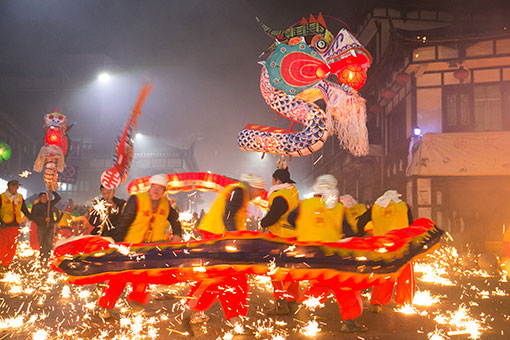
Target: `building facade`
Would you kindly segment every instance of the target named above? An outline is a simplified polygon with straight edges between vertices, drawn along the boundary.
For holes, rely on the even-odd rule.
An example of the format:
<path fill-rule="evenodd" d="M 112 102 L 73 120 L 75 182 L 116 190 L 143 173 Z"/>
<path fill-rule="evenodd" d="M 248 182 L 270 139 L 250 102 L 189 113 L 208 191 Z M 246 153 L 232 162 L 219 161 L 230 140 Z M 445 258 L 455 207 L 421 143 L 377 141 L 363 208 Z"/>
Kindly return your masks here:
<path fill-rule="evenodd" d="M 446 229 L 449 214 L 455 209 L 462 217 L 469 228 L 484 228 L 489 237 L 498 238 L 505 223 L 510 225 L 510 154 L 506 150 L 510 144 L 510 30 L 499 17 L 448 13 L 442 11 L 377 8 L 370 11 L 358 31 L 358 39 L 372 54 L 375 60 L 369 70 L 367 83 L 361 92 L 367 100 L 368 125 L 370 140 L 370 153 L 364 157 L 354 157 L 339 149 L 337 141 L 331 138 L 322 152 L 315 156 L 313 176 L 327 172 L 335 174 L 339 179 L 341 189 L 363 201 L 372 202 L 387 189 L 396 189 L 413 208 L 414 216 L 430 218 Z M 477 210 L 482 216 L 483 226 L 473 226 L 473 216 Z"/>

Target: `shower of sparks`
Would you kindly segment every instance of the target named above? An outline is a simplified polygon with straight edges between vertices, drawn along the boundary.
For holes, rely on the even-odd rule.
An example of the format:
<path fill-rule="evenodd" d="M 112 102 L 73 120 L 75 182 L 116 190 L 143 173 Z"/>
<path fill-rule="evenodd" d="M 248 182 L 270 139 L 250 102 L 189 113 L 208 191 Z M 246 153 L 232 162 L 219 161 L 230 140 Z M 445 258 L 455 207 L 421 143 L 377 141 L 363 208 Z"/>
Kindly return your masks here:
<path fill-rule="evenodd" d="M 418 306 L 430 306 L 439 303 L 441 298 L 443 298 L 446 296 L 436 296 L 432 295 L 430 291 L 426 290 L 417 290 L 413 299 L 413 305 Z"/>
<path fill-rule="evenodd" d="M 304 299 L 303 304 L 307 310 L 314 311 L 318 308 L 323 308 L 324 306 L 325 305 L 321 303 L 322 296 L 318 297 L 309 296 L 305 301 Z"/>
<path fill-rule="evenodd" d="M 153 300 L 173 299 L 154 313 L 134 313 L 125 299 L 120 299 L 112 313 L 114 322 L 105 322 L 98 317 L 97 299 L 104 285 L 92 285 L 80 286 L 67 284 L 65 275 L 41 266 L 38 252 L 31 249 L 28 240 L 29 228 L 22 228 L 16 257 L 10 271 L 0 273 L 1 296 L 0 301 L 0 335 L 10 334 L 3 339 L 55 340 L 149 340 L 173 338 L 180 339 L 190 335 L 183 327 L 183 315 L 186 310 L 184 294 L 190 283 L 185 282 L 170 286 L 151 285 L 151 295 Z M 426 333 L 429 340 L 478 339 L 494 325 L 490 324 L 497 315 L 504 322 L 510 321 L 510 314 L 491 315 L 475 312 L 475 308 L 492 299 L 499 300 L 509 295 L 506 278 L 494 277 L 473 265 L 474 255 L 469 258 L 461 257 L 453 247 L 443 247 L 425 259 L 415 262 L 415 269 L 418 286 L 422 285 L 428 288 L 416 291 L 413 305 L 405 305 L 394 310 L 387 309 L 387 313 L 403 313 L 414 318 L 423 318 L 436 324 L 437 329 L 420 329 L 417 333 Z M 293 315 L 293 321 L 267 317 L 254 301 L 264 300 L 266 307 L 270 302 L 273 289 L 270 276 L 265 275 L 253 275 L 249 277 L 250 293 L 250 310 L 255 310 L 257 316 L 229 325 L 228 329 L 214 333 L 214 328 L 220 327 L 213 317 L 198 328 L 212 339 L 235 339 L 239 333 L 248 330 L 258 339 L 269 340 L 283 340 L 296 335 L 302 338 L 322 338 L 321 329 L 326 327 L 326 323 L 320 323 L 302 311 Z M 302 308 L 311 310 L 325 306 L 316 298 L 308 298 L 300 304 Z M 454 291 L 461 295 L 458 302 L 463 304 L 453 307 L 445 303 Z M 125 254 L 137 255 L 127 247 L 112 243 L 111 247 Z M 268 258 L 269 273 L 275 273 L 278 269 L 274 259 Z M 197 272 L 206 271 L 207 262 L 203 262 L 194 267 Z M 302 280 L 301 289 L 305 291 L 309 283 Z M 336 303 L 330 293 L 327 297 L 332 304 Z M 286 253 L 296 251 L 290 246 Z M 366 291 L 363 296 L 367 298 L 371 295 Z M 434 295 L 439 291 L 444 295 Z"/>
<path fill-rule="evenodd" d="M 395 310 L 393 311 L 407 315 L 417 314 L 418 312 L 412 305 L 406 304 L 393 309 Z"/>
<path fill-rule="evenodd" d="M 435 331 L 427 334 L 428 338 L 428 340 L 446 340 L 450 339 L 449 337 L 444 334 L 442 330 L 436 329 L 435 330 Z"/>
<path fill-rule="evenodd" d="M 179 221 L 181 222 L 182 230 L 182 234 L 181 236 L 183 241 L 186 242 L 193 240 L 197 240 L 201 238 L 199 236 L 195 234 L 195 230 L 197 226 L 198 221 L 194 219 L 193 214 L 189 211 L 179 212 Z"/>
<path fill-rule="evenodd" d="M 101 231 L 106 229 L 108 230 L 114 227 L 109 219 L 109 209 L 113 215 L 114 214 L 118 213 L 118 208 L 113 208 L 113 205 L 102 199 L 96 197 L 94 201 L 95 202 L 92 206 L 92 210 L 98 214 L 100 218 L 100 222 L 99 227 Z"/>
<path fill-rule="evenodd" d="M 475 319 L 470 315 L 467 307 L 462 303 L 457 310 L 453 312 L 448 312 L 445 314 L 438 315 L 433 319 L 439 324 L 449 325 L 449 326 L 454 328 L 446 334 L 451 335 L 468 334 L 470 339 L 479 339 L 481 335 L 481 331 L 489 329 L 489 326 L 483 326 L 481 321 Z"/>
<path fill-rule="evenodd" d="M 317 321 L 315 320 L 309 320 L 304 326 L 299 329 L 299 332 L 307 337 L 315 337 L 321 330 Z"/>

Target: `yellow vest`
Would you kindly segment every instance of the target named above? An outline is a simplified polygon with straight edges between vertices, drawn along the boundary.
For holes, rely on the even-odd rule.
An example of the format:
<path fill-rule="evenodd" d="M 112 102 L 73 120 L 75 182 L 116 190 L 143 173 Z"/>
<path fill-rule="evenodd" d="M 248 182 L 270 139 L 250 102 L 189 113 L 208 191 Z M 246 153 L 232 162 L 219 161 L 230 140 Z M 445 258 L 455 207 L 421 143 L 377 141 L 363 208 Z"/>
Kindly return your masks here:
<path fill-rule="evenodd" d="M 373 236 L 379 236 L 384 234 L 391 230 L 406 228 L 409 226 L 408 215 L 408 211 L 407 204 L 402 201 L 398 203 L 391 201 L 388 206 L 384 208 L 374 204 L 372 208 L 371 216 L 373 223 Z"/>
<path fill-rule="evenodd" d="M 136 243 L 146 243 L 166 240 L 166 229 L 168 225 L 168 218 L 170 206 L 167 198 L 163 196 L 160 200 L 156 212 L 153 212 L 152 202 L 147 192 L 136 194 L 137 200 L 137 213 L 135 219 L 131 225 L 123 242 Z"/>
<path fill-rule="evenodd" d="M 227 231 L 223 219 L 225 213 L 226 203 L 234 189 L 239 188 L 243 189 L 243 205 L 237 212 L 234 218 L 234 223 L 237 230 L 246 230 L 246 226 L 245 224 L 247 212 L 247 207 L 249 198 L 248 189 L 243 183 L 239 182 L 230 185 L 225 188 L 216 199 L 211 207 L 210 211 L 203 217 L 198 227 L 198 231 L 204 231 L 219 235 Z"/>
<path fill-rule="evenodd" d="M 295 186 L 290 189 L 281 189 L 273 192 L 269 198 L 268 204 L 270 208 L 273 202 L 276 197 L 281 197 L 285 199 L 288 205 L 288 209 L 280 218 L 276 223 L 268 227 L 269 232 L 277 236 L 285 238 L 291 238 L 296 237 L 296 230 L 291 227 L 287 219 L 289 213 L 295 209 L 299 204 L 299 194 Z"/>
<path fill-rule="evenodd" d="M 69 212 L 65 211 L 64 211 L 61 220 L 60 218 L 59 226 L 62 227 L 70 227 L 73 221 L 74 220 L 72 215 Z"/>
<path fill-rule="evenodd" d="M 16 193 L 19 198 L 19 203 L 15 204 L 8 199 L 5 193 L 0 194 L 1 199 L 1 203 L 0 216 L 4 224 L 10 224 L 15 221 L 18 226 L 21 221 L 21 210 L 23 199 L 20 193 Z"/>
<path fill-rule="evenodd" d="M 344 207 L 341 203 L 337 203 L 333 209 L 328 209 L 323 201 L 321 197 L 312 197 L 301 202 L 299 209 L 299 213 L 296 222 L 297 241 L 305 241 L 312 242 L 316 241 L 321 242 L 336 242 L 343 237 L 342 228 L 342 224 L 344 211 Z"/>
<path fill-rule="evenodd" d="M 356 234 L 358 230 L 357 229 L 357 218 L 367 211 L 367 207 L 363 204 L 359 203 L 349 208 L 346 208 L 345 215 L 346 219 L 348 223 L 351 227 L 353 232 Z"/>

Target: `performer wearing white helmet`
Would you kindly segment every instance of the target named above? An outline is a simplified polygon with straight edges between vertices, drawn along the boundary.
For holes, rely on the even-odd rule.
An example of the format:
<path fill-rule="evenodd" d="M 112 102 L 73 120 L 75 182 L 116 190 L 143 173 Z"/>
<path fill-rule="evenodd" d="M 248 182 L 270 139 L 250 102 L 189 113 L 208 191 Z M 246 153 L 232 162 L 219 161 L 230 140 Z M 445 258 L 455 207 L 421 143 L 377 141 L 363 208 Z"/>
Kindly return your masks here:
<path fill-rule="evenodd" d="M 242 174 L 240 182 L 229 185 L 223 190 L 213 203 L 210 210 L 202 219 L 198 227 L 204 238 L 221 237 L 225 232 L 246 230 L 247 205 L 249 201 L 259 196 L 266 186 L 263 178 L 257 175 L 249 174 Z M 189 298 L 187 304 L 190 309 L 200 312 L 191 316 L 190 322 L 194 323 L 204 321 L 208 318 L 204 313 L 218 298 L 222 306 L 226 319 L 245 317 L 247 313 L 247 297 L 248 291 L 247 276 L 243 274 L 223 278 L 214 282 L 208 281 L 197 282 L 186 294 Z"/>
<path fill-rule="evenodd" d="M 297 209 L 289 215 L 289 223 L 295 221 L 297 236 L 297 241 L 314 242 L 336 242 L 344 237 L 343 231 L 345 207 L 339 201 L 339 194 L 337 188 L 337 179 L 332 175 L 326 174 L 318 177 L 312 189 L 314 197 L 302 201 Z M 310 282 L 311 286 L 308 291 L 304 294 L 304 298 L 314 297 L 320 299 L 322 303 L 327 298 L 329 290 L 332 290 L 337 300 L 343 321 L 341 328 L 341 332 L 362 332 L 367 331 L 367 327 L 356 324 L 354 320 L 362 314 L 363 309 L 363 305 L 360 291 L 353 290 L 349 288 L 339 287 L 324 280 L 316 280 Z"/>
<path fill-rule="evenodd" d="M 170 205 L 168 200 L 165 196 L 168 181 L 167 174 L 159 174 L 151 177 L 149 181 L 150 185 L 150 189 L 146 192 L 139 193 L 131 196 L 128 201 L 120 218 L 117 226 L 114 230 L 113 239 L 118 242 L 139 243 L 147 243 L 163 241 L 167 240 L 166 228 L 170 222 L 173 233 L 172 240 L 180 243 L 182 230 L 178 218 L 178 214 Z M 122 293 L 127 282 L 116 280 L 110 280 L 107 287 L 104 289 L 98 301 L 98 305 L 103 308 L 100 316 L 104 318 L 110 317 L 108 310 L 114 308 L 116 302 Z M 132 291 L 127 298 L 133 304 L 139 307 L 144 305 L 148 302 L 149 296 L 148 285 L 143 283 L 132 283 Z"/>
<path fill-rule="evenodd" d="M 387 190 L 382 196 L 377 199 L 371 208 L 358 218 L 358 231 L 362 233 L 367 223 L 372 220 L 373 228 L 373 236 L 381 236 L 391 230 L 407 228 L 413 221 L 410 209 L 406 202 L 400 200 L 401 194 L 394 190 Z M 415 286 L 413 268 L 412 263 L 408 263 L 404 268 L 397 279 L 396 283 L 395 302 L 399 306 L 407 303 L 411 304 L 414 298 Z M 382 307 L 390 302 L 395 284 L 394 279 L 389 279 L 384 283 L 373 287 L 370 303 L 373 307 L 373 313 L 379 313 L 382 311 Z"/>

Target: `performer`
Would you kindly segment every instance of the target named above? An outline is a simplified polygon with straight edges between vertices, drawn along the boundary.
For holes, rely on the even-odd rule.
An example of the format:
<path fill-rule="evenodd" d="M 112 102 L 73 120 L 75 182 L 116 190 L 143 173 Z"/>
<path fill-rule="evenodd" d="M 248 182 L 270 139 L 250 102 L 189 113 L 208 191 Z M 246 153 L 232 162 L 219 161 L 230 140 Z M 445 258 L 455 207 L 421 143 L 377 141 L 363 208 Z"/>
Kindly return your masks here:
<path fill-rule="evenodd" d="M 371 208 L 359 217 L 357 225 L 359 231 L 363 233 L 365 225 L 371 220 L 373 224 L 373 236 L 381 236 L 391 230 L 406 228 L 413 222 L 411 210 L 407 204 L 400 199 L 401 194 L 394 190 L 388 190 L 380 197 L 375 202 Z M 408 263 L 401 272 L 396 281 L 395 303 L 398 305 L 411 304 L 413 300 L 415 291 L 414 273 L 412 263 Z M 370 303 L 371 303 L 374 313 L 381 313 L 382 307 L 390 302 L 395 284 L 394 279 L 389 279 L 384 283 L 373 287 Z"/>
<path fill-rule="evenodd" d="M 150 185 L 149 191 L 130 196 L 117 226 L 114 230 L 113 237 L 116 242 L 139 243 L 149 243 L 167 240 L 167 236 L 165 232 L 168 222 L 171 224 L 173 233 L 172 241 L 176 242 L 180 242 L 181 238 L 181 226 L 178 220 L 178 214 L 170 205 L 167 198 L 164 196 L 168 182 L 168 178 L 165 174 L 153 175 L 149 181 Z M 109 281 L 98 301 L 98 304 L 102 309 L 99 315 L 103 318 L 108 318 L 111 316 L 108 310 L 113 309 L 127 282 L 117 279 Z M 149 297 L 148 284 L 141 282 L 135 282 L 131 284 L 132 286 L 132 291 L 127 297 L 134 308 L 140 310 L 148 301 Z"/>
<path fill-rule="evenodd" d="M 227 231 L 246 230 L 245 222 L 248 202 L 260 195 L 265 186 L 265 182 L 263 178 L 257 175 L 243 174 L 240 182 L 227 186 L 214 202 L 209 211 L 201 220 L 198 229 L 202 234 L 204 239 L 218 237 Z M 226 319 L 245 317 L 247 313 L 247 299 L 248 287 L 246 274 L 232 276 L 198 282 L 187 292 L 189 309 L 201 312 L 206 310 L 218 299 L 222 306 Z M 190 321 L 194 323 L 201 322 L 206 317 L 202 312 L 192 316 Z"/>
<path fill-rule="evenodd" d="M 333 175 L 325 174 L 317 178 L 312 189 L 314 193 L 314 197 L 302 201 L 298 208 L 289 216 L 289 221 L 295 221 L 297 236 L 297 241 L 314 242 L 336 242 L 343 238 L 342 230 L 343 226 L 345 207 L 340 203 L 338 198 L 337 181 Z M 341 331 L 347 333 L 368 331 L 366 327 L 358 324 L 353 321 L 362 314 L 363 308 L 362 298 L 360 292 L 351 289 L 330 284 L 326 280 L 322 281 L 312 281 L 309 290 L 304 294 L 304 298 L 313 297 L 318 298 L 322 302 L 326 300 L 329 290 L 333 291 L 340 309 L 340 313 L 343 320 Z"/>
<path fill-rule="evenodd" d="M 7 186 L 7 190 L 0 195 L 0 270 L 4 271 L 8 269 L 16 252 L 17 244 L 19 236 L 19 226 L 22 220 L 21 211 L 27 218 L 31 219 L 31 215 L 27 208 L 23 196 L 17 192 L 20 185 L 17 180 L 9 180 Z"/>
<path fill-rule="evenodd" d="M 107 237 L 114 235 L 114 228 L 118 225 L 120 217 L 126 201 L 122 199 L 115 197 L 115 189 L 107 189 L 101 183 L 100 187 L 101 199 L 94 202 L 94 205 L 102 203 L 99 202 L 104 202 L 105 208 L 104 213 L 93 208 L 91 209 L 88 221 L 90 225 L 94 227 L 90 233 L 93 235 L 99 235 Z"/>
<path fill-rule="evenodd" d="M 344 223 L 343 233 L 346 237 L 363 236 L 358 232 L 357 225 L 357 220 L 362 214 L 366 212 L 367 208 L 364 204 L 357 202 L 351 195 L 347 194 L 340 197 L 340 202 L 344 205 L 345 209 L 345 221 L 348 223 Z"/>
<path fill-rule="evenodd" d="M 53 245 L 55 226 L 58 222 L 59 213 L 55 206 L 61 199 L 60 195 L 54 191 L 52 193 L 54 197 L 50 202 L 46 192 L 41 192 L 38 196 L 38 202 L 32 207 L 31 218 L 37 225 L 37 231 L 40 254 L 41 265 L 46 266 L 49 260 Z"/>
<path fill-rule="evenodd" d="M 275 170 L 272 176 L 272 186 L 268 194 L 269 198 L 268 201 L 269 209 L 267 213 L 260 222 L 261 227 L 273 235 L 284 238 L 296 238 L 296 233 L 294 227 L 290 225 L 287 219 L 288 214 L 296 208 L 299 204 L 299 194 L 295 186 L 295 182 L 290 178 L 290 174 L 288 168 L 284 168 Z M 275 300 L 274 307 L 265 312 L 269 315 L 284 315 L 289 314 L 296 305 L 299 297 L 299 282 L 295 281 L 284 282 L 284 281 L 272 280 L 274 290 L 273 293 Z"/>

